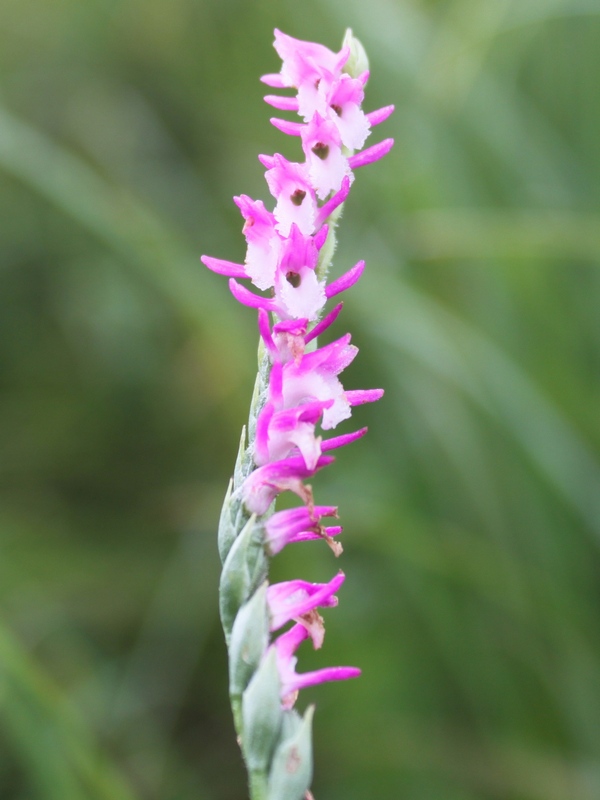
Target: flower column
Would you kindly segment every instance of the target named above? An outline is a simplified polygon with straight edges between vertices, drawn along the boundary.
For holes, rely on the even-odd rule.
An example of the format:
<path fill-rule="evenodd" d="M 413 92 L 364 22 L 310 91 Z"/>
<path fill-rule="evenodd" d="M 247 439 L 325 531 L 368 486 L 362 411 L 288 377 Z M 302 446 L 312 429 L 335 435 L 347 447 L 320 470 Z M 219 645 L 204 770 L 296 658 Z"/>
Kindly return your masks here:
<path fill-rule="evenodd" d="M 337 507 L 315 505 L 309 479 L 334 460 L 329 452 L 362 437 L 367 429 L 324 439 L 316 430 L 329 431 L 351 415 L 353 405 L 376 401 L 383 390 L 345 390 L 338 376 L 359 352 L 346 335 L 319 349 L 316 338 L 334 323 L 342 308 L 341 302 L 323 317 L 326 302 L 355 284 L 365 268 L 362 260 L 334 282 L 327 282 L 327 273 L 335 245 L 335 226 L 354 179 L 353 170 L 381 158 L 392 148 L 391 138 L 362 150 L 371 127 L 385 120 L 393 110 L 392 105 L 366 115 L 361 107 L 369 74 L 363 48 L 349 30 L 338 54 L 319 44 L 300 41 L 275 30 L 275 48 L 282 60 L 281 71 L 261 79 L 272 88 L 295 88 L 296 96 L 267 95 L 266 101 L 279 110 L 297 112 L 304 121 L 270 120 L 282 132 L 299 138 L 305 161 L 292 163 L 280 155 L 260 156 L 275 203 L 273 211 L 244 195 L 234 198 L 244 219 L 247 254 L 243 265 L 203 255 L 202 260 L 209 269 L 229 277 L 229 288 L 238 302 L 258 310 L 259 367 L 247 432 L 244 428 L 234 475 L 227 492 L 219 526 L 219 549 L 223 565 L 220 590 L 220 611 L 230 658 L 230 693 L 235 725 L 248 770 L 251 800 L 300 800 L 308 796 L 312 776 L 311 707 L 301 717 L 294 708 L 299 689 L 327 681 L 357 677 L 361 671 L 354 667 L 329 667 L 306 673 L 296 673 L 296 650 L 308 638 L 316 650 L 323 644 L 324 626 L 318 608 L 335 606 L 344 575 L 340 570 L 327 584 L 311 584 L 299 579 L 269 586 L 268 560 L 289 544 L 322 538 L 337 557 L 343 549 L 336 539 L 342 528 L 322 521 L 337 517 Z M 300 506 L 273 513 L 275 499 L 283 491 L 296 493 Z M 257 294 L 238 281 L 245 278 L 265 294 Z"/>

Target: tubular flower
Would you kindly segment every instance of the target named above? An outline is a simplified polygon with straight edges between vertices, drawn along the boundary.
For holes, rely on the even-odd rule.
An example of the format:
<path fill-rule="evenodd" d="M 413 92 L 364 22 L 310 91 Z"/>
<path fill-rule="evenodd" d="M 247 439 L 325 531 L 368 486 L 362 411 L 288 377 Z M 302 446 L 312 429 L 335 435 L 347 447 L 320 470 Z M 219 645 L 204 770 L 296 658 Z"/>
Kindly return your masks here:
<path fill-rule="evenodd" d="M 339 534 L 343 528 L 339 526 L 320 526 L 320 520 L 324 517 L 337 517 L 337 507 L 329 506 L 314 506 L 310 509 L 305 506 L 299 507 L 274 513 L 265 523 L 265 543 L 270 555 L 274 555 L 282 550 L 286 545 L 290 543 L 322 538 L 329 540 L 335 535 Z M 334 542 L 334 546 L 341 552 L 341 544 Z"/>
<path fill-rule="evenodd" d="M 336 606 L 338 602 L 337 598 L 334 594 L 345 580 L 344 573 L 340 571 L 328 584 L 313 584 L 300 580 L 293 580 L 270 586 L 267 590 L 267 602 L 270 614 L 270 628 L 273 632 L 292 620 L 309 615 L 319 606 Z"/>
<path fill-rule="evenodd" d="M 244 221 L 243 232 L 248 246 L 243 264 L 203 255 L 201 259 L 210 270 L 228 277 L 231 294 L 243 305 L 257 309 L 261 344 L 257 387 L 251 410 L 248 441 L 243 437 L 234 480 L 223 507 L 218 543 L 224 564 L 221 585 L 222 618 L 230 651 L 231 697 L 242 749 L 256 781 L 257 763 L 267 775 L 275 747 L 284 747 L 281 723 L 272 717 L 273 741 L 265 733 L 265 708 L 272 709 L 271 689 L 277 692 L 275 704 L 283 715 L 293 707 L 299 690 L 322 682 L 357 677 L 361 671 L 353 667 L 330 667 L 303 674 L 296 673 L 296 650 L 308 638 L 317 650 L 323 644 L 324 622 L 317 609 L 337 606 L 336 592 L 345 580 L 342 571 L 327 583 L 311 583 L 296 579 L 273 585 L 264 582 L 268 560 L 289 544 L 323 539 L 338 557 L 343 548 L 335 538 L 343 528 L 321 522 L 337 515 L 337 506 L 316 504 L 308 480 L 335 460 L 328 452 L 356 441 L 366 433 L 366 428 L 327 438 L 322 435 L 350 417 L 354 406 L 380 399 L 381 389 L 347 390 L 339 377 L 359 352 L 348 333 L 320 347 L 316 340 L 335 322 L 343 307 L 340 302 L 325 314 L 326 302 L 357 283 L 365 267 L 363 260 L 336 279 L 328 282 L 327 273 L 335 246 L 335 225 L 354 180 L 353 170 L 378 160 L 390 150 L 394 140 L 388 139 L 362 150 L 371 129 L 392 114 L 392 105 L 367 114 L 361 108 L 369 73 L 362 48 L 349 31 L 339 52 L 275 31 L 275 48 L 282 60 L 281 71 L 261 78 L 272 88 L 295 88 L 296 97 L 267 95 L 264 100 L 279 110 L 298 113 L 302 121 L 270 120 L 283 133 L 299 138 L 305 161 L 291 162 L 279 154 L 259 156 L 274 203 L 271 211 L 262 202 L 243 195 L 234 198 Z M 299 506 L 273 513 L 272 506 L 281 493 L 290 491 L 299 498 Z M 271 641 L 269 636 L 292 621 L 294 625 Z M 248 279 L 260 294 L 240 282 Z M 255 721 L 261 734 L 253 735 Z M 295 788 L 289 795 L 301 797 Z"/>
<path fill-rule="evenodd" d="M 281 695 L 283 707 L 288 709 L 294 706 L 299 689 L 334 680 L 342 680 L 360 676 L 360 669 L 353 667 L 331 667 L 301 674 L 294 672 L 297 659 L 294 654 L 300 644 L 310 636 L 310 629 L 301 623 L 297 623 L 288 631 L 278 637 L 272 646 L 275 651 L 278 670 L 281 682 Z"/>

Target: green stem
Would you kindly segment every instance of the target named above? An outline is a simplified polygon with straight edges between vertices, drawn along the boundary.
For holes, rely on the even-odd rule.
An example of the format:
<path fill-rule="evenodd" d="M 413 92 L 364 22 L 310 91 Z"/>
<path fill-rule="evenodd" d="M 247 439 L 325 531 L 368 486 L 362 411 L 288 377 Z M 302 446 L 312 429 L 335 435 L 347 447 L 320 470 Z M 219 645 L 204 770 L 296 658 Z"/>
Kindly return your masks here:
<path fill-rule="evenodd" d="M 252 771 L 249 776 L 250 782 L 250 800 L 266 800 L 267 796 L 267 776 L 265 772 Z"/>

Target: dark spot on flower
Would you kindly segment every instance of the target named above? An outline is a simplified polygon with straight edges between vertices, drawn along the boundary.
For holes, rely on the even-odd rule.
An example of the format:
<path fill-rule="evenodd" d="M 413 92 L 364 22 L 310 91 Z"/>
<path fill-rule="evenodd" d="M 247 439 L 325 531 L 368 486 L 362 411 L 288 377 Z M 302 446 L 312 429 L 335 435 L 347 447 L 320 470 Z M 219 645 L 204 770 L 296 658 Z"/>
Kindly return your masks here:
<path fill-rule="evenodd" d="M 297 206 L 301 205 L 306 195 L 306 192 L 298 188 L 291 196 L 290 198 L 293 204 Z"/>
<path fill-rule="evenodd" d="M 342 107 L 338 105 L 332 104 L 331 107 L 338 116 L 341 117 L 342 115 Z"/>
<path fill-rule="evenodd" d="M 312 148 L 312 152 L 320 159 L 323 160 L 327 158 L 329 151 L 329 146 L 319 142 Z"/>
<path fill-rule="evenodd" d="M 301 276 L 297 273 L 292 271 L 286 272 L 286 279 L 294 288 L 298 288 L 301 283 Z"/>

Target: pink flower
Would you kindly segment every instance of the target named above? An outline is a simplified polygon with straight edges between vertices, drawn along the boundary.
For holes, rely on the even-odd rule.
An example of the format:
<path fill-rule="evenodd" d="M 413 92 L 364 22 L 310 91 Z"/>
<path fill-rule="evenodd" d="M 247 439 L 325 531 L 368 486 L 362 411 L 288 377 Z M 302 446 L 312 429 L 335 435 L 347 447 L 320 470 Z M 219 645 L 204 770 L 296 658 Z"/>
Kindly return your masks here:
<path fill-rule="evenodd" d="M 322 200 L 332 192 L 336 192 L 341 189 L 343 178 L 348 177 L 352 182 L 353 178 L 348 161 L 341 151 L 342 141 L 338 129 L 333 121 L 315 112 L 310 122 L 301 130 L 301 136 L 303 148 L 307 161 L 309 176 L 318 198 Z"/>
<path fill-rule="evenodd" d="M 275 273 L 280 257 L 282 249 L 282 240 L 276 230 L 276 222 L 273 214 L 267 211 L 262 201 L 255 201 L 245 195 L 233 197 L 245 220 L 243 231 L 248 245 L 245 263 L 240 264 L 202 255 L 200 260 L 212 271 L 232 277 L 239 278 L 249 278 L 260 289 L 267 289 L 273 286 L 275 279 Z"/>
<path fill-rule="evenodd" d="M 387 118 L 394 111 L 392 105 L 366 115 L 360 108 L 364 97 L 364 85 L 368 76 L 366 72 L 361 76 L 353 79 L 349 74 L 342 74 L 339 79 L 327 85 L 322 80 L 317 92 L 318 101 L 311 106 L 311 113 L 304 116 L 304 122 L 310 124 L 316 115 L 324 119 L 330 120 L 339 133 L 341 143 L 350 150 L 357 150 L 361 148 L 369 135 L 371 126 L 377 124 Z M 270 122 L 280 130 L 289 135 L 302 136 L 305 125 L 273 117 Z M 282 98 L 268 94 L 264 99 L 270 104 L 282 110 L 299 110 L 299 103 L 292 98 Z"/>
<path fill-rule="evenodd" d="M 338 78 L 350 55 L 350 47 L 343 47 L 338 54 L 319 44 L 299 40 L 275 30 L 275 48 L 283 62 L 280 74 L 264 75 L 261 80 L 274 88 L 293 87 L 298 90 L 298 110 L 303 117 L 310 118 L 318 106 L 320 100 L 319 89 L 322 82 L 330 84 Z"/>
<path fill-rule="evenodd" d="M 241 495 L 244 503 L 249 511 L 258 515 L 265 514 L 273 501 L 281 492 L 289 490 L 298 495 L 309 508 L 313 506 L 312 492 L 309 486 L 304 485 L 303 481 L 313 476 L 317 471 L 333 462 L 333 457 L 321 455 L 313 468 L 308 468 L 302 456 L 294 456 L 261 466 L 252 472 L 245 480 L 241 487 Z"/>
<path fill-rule="evenodd" d="M 332 404 L 324 410 L 322 427 L 326 430 L 334 427 L 341 421 L 351 416 L 350 405 L 345 395 L 343 387 L 337 376 L 345 367 L 349 365 L 358 353 L 358 349 L 350 344 L 350 335 L 348 334 L 340 339 L 324 347 L 310 353 L 306 353 L 300 363 L 290 362 L 284 366 L 283 379 L 283 394 L 285 406 L 291 407 L 316 400 L 333 400 Z"/>
<path fill-rule="evenodd" d="M 267 590 L 267 600 L 270 616 L 270 630 L 275 631 L 293 619 L 302 622 L 298 619 L 308 614 L 318 607 L 334 607 L 339 603 L 335 593 L 345 580 L 344 573 L 340 571 L 328 584 L 315 584 L 300 580 L 293 580 L 271 585 Z M 318 641 L 316 647 L 321 646 Z"/>
<path fill-rule="evenodd" d="M 276 230 L 276 221 L 274 215 L 266 210 L 262 201 L 255 201 L 244 194 L 239 197 L 234 197 L 234 201 L 238 206 L 245 220 L 243 231 L 248 245 L 245 262 L 246 274 L 259 289 L 264 290 L 273 286 L 275 279 L 275 273 L 279 260 L 282 247 L 282 241 Z"/>
<path fill-rule="evenodd" d="M 316 237 L 304 236 L 297 225 L 293 223 L 284 247 L 281 259 L 276 272 L 275 297 L 282 312 L 280 316 L 293 319 L 304 318 L 312 320 L 317 318 L 327 300 L 324 282 L 318 280 L 315 270 L 318 262 L 319 252 Z M 325 240 L 321 236 L 318 241 L 321 247 Z"/>
<path fill-rule="evenodd" d="M 252 519 L 247 531 L 261 535 L 266 553 L 272 557 L 288 544 L 323 538 L 337 556 L 343 549 L 335 538 L 343 529 L 338 525 L 324 525 L 321 521 L 338 515 L 336 506 L 316 506 L 308 480 L 335 460 L 329 453 L 364 436 L 366 428 L 324 439 L 322 434 L 349 417 L 353 406 L 377 400 L 384 394 L 381 389 L 345 390 L 339 376 L 358 354 L 349 334 L 319 348 L 315 342 L 340 315 L 341 302 L 323 317 L 326 301 L 355 285 L 364 270 L 363 260 L 328 284 L 325 277 L 332 247 L 325 247 L 331 228 L 354 180 L 353 170 L 382 158 L 394 144 L 390 138 L 361 151 L 372 127 L 384 121 L 394 109 L 391 105 L 366 114 L 361 110 L 368 71 L 355 74 L 367 60 L 349 31 L 342 49 L 337 53 L 322 45 L 295 39 L 275 30 L 275 47 L 283 62 L 280 73 L 263 76 L 263 81 L 274 88 L 295 87 L 297 97 L 266 96 L 266 101 L 280 110 L 297 112 L 303 121 L 270 120 L 283 133 L 299 138 L 305 158 L 303 163 L 289 161 L 281 154 L 259 156 L 274 205 L 273 210 L 243 194 L 234 199 L 242 215 L 247 248 L 243 265 L 202 255 L 202 261 L 211 271 L 228 276 L 230 291 L 239 302 L 258 311 L 258 328 L 269 359 L 261 359 L 259 387 L 252 410 L 249 448 L 242 462 L 245 478 L 229 499 L 260 519 Z M 274 640 L 265 650 L 276 662 L 281 684 L 282 708 L 292 708 L 299 690 L 322 682 L 357 677 L 361 671 L 353 667 L 331 667 L 301 674 L 296 673 L 296 651 L 303 641 L 310 638 L 316 650 L 323 643 L 324 625 L 318 609 L 337 605 L 336 592 L 345 579 L 341 571 L 326 584 L 295 580 L 270 585 L 266 591 L 271 633 L 294 621 L 293 626 Z M 279 493 L 293 491 L 303 503 L 300 507 L 269 513 Z M 265 295 L 254 292 L 238 281 L 246 279 Z"/>
<path fill-rule="evenodd" d="M 255 446 L 255 463 L 260 466 L 267 463 L 287 458 L 297 447 L 307 468 L 314 469 L 321 454 L 321 438 L 315 436 L 315 426 L 325 409 L 332 404 L 332 400 L 305 404 L 291 409 L 276 411 L 272 403 L 268 403 L 262 411 L 257 422 Z"/>
<path fill-rule="evenodd" d="M 359 350 L 350 343 L 350 333 L 332 343 L 305 355 L 300 362 L 289 362 L 283 366 L 282 392 L 285 406 L 290 407 L 317 400 L 333 400 L 333 403 L 324 409 L 322 426 L 324 430 L 335 428 L 337 424 L 351 415 L 350 406 L 376 401 L 383 395 L 383 390 L 371 390 L 345 391 L 337 376 L 352 362 Z"/>
<path fill-rule="evenodd" d="M 277 360 L 273 365 L 269 379 L 269 399 L 260 413 L 257 420 L 254 454 L 254 461 L 259 466 L 289 457 L 297 447 L 308 469 L 314 469 L 321 454 L 320 437 L 315 437 L 315 426 L 325 410 L 333 404 L 333 400 L 328 399 L 306 403 L 293 407 L 285 406 L 283 392 L 283 366 Z"/>
<path fill-rule="evenodd" d="M 301 318 L 280 321 L 273 326 L 273 336 L 269 333 L 269 337 L 273 347 L 270 351 L 274 359 L 284 363 L 290 360 L 300 360 L 304 354 L 308 324 L 308 318 Z"/>
<path fill-rule="evenodd" d="M 272 312 L 285 319 L 289 318 L 286 303 L 286 296 L 277 298 L 277 291 L 274 297 L 264 297 L 256 295 L 237 282 L 234 277 L 246 277 L 242 266 L 202 256 L 202 261 L 214 271 L 219 271 L 223 274 L 234 274 L 229 283 L 230 290 L 236 299 L 243 304 L 253 308 L 262 309 L 268 312 Z M 364 262 L 360 261 L 352 268 L 330 284 L 323 286 L 325 298 L 328 299 L 348 289 L 358 281 L 364 269 Z M 307 294 L 311 303 L 315 295 Z M 226 265 L 217 269 L 213 264 Z M 310 317 L 311 321 L 315 319 L 316 315 Z M 238 270 L 239 274 L 235 274 L 233 270 Z M 310 278 L 309 289 L 312 283 Z M 312 309 L 315 310 L 316 303 Z M 231 272 L 226 271 L 228 268 Z"/>
<path fill-rule="evenodd" d="M 309 637 L 310 633 L 304 625 L 297 623 L 287 632 L 279 636 L 271 646 L 275 649 L 277 666 L 281 683 L 281 695 L 283 709 L 293 708 L 299 690 L 307 687 L 334 680 L 343 680 L 360 676 L 360 669 L 353 667 L 331 667 L 301 674 L 296 673 L 295 668 L 297 660 L 294 654 L 301 643 Z"/>
<path fill-rule="evenodd" d="M 264 220 L 256 224 L 267 231 L 262 237 L 259 231 L 256 241 L 249 240 L 249 253 L 253 253 L 253 263 L 243 265 L 206 256 L 200 257 L 204 264 L 214 271 L 232 277 L 251 278 L 259 288 L 274 288 L 272 298 L 258 297 L 234 283 L 232 291 L 238 300 L 247 305 L 274 311 L 284 319 L 304 318 L 311 321 L 318 317 L 327 299 L 327 290 L 323 281 L 319 281 L 315 272 L 319 256 L 319 250 L 327 239 L 328 227 L 324 225 L 315 236 L 304 236 L 293 222 L 288 238 L 281 238 Z"/>
<path fill-rule="evenodd" d="M 278 553 L 288 544 L 307 540 L 325 538 L 326 540 L 340 533 L 342 529 L 340 526 L 321 526 L 320 521 L 323 517 L 337 516 L 337 506 L 313 506 L 311 510 L 305 506 L 299 507 L 274 513 L 265 523 L 265 543 L 271 555 Z"/>
<path fill-rule="evenodd" d="M 271 157 L 261 157 L 261 161 L 268 167 L 265 176 L 269 190 L 276 200 L 276 205 L 274 211 L 278 232 L 285 237 L 290 235 L 291 226 L 295 223 L 303 234 L 309 235 L 314 232 L 318 210 L 315 191 L 311 183 L 309 172 L 305 164 L 290 162 L 278 153 Z"/>
<path fill-rule="evenodd" d="M 364 84 L 366 80 L 366 75 L 354 80 L 350 75 L 344 74 L 332 85 L 327 97 L 327 104 L 344 146 L 351 150 L 361 150 L 370 132 L 370 121 L 361 109 L 361 105 L 364 98 Z"/>
<path fill-rule="evenodd" d="M 269 381 L 268 399 L 258 416 L 254 448 L 254 462 L 260 466 L 294 456 L 297 447 L 307 469 L 314 469 L 322 453 L 322 439 L 314 433 L 321 416 L 323 429 L 332 428 L 350 415 L 350 406 L 375 400 L 382 396 L 382 390 L 358 390 L 346 392 L 337 376 L 353 359 L 358 351 L 350 342 L 349 335 L 310 353 L 304 351 L 305 320 L 301 320 L 302 326 L 293 333 L 295 357 L 284 362 L 278 356 L 278 350 L 270 332 L 265 312 L 261 310 L 259 321 L 260 331 L 273 360 Z M 348 433 L 345 440 L 327 444 L 329 449 L 353 441 L 356 435 Z M 295 330 L 291 321 L 285 326 L 290 330 Z M 295 344 L 299 338 L 303 346 Z"/>
<path fill-rule="evenodd" d="M 278 362 L 285 363 L 291 360 L 299 362 L 305 350 L 305 346 L 322 334 L 337 318 L 344 304 L 340 303 L 308 332 L 308 318 L 303 318 L 286 320 L 276 323 L 273 327 L 273 336 L 271 332 L 268 314 L 263 308 L 259 309 L 258 318 L 260 335 L 271 357 L 273 363 Z"/>

